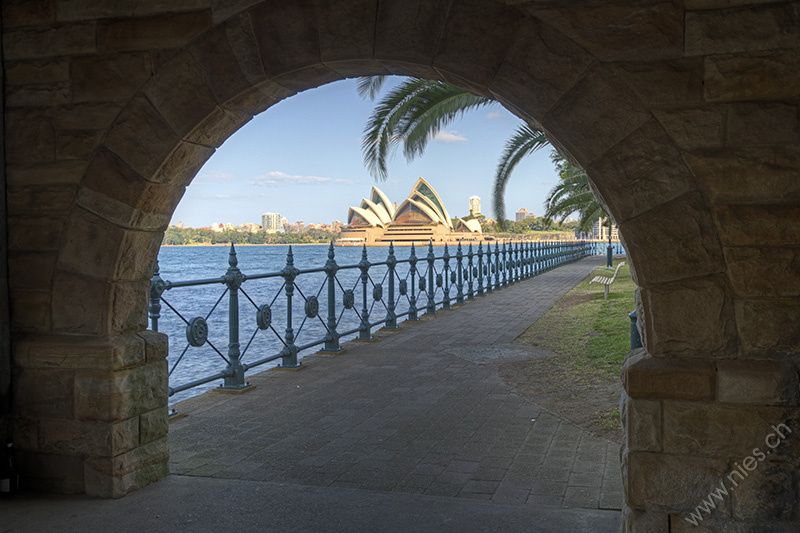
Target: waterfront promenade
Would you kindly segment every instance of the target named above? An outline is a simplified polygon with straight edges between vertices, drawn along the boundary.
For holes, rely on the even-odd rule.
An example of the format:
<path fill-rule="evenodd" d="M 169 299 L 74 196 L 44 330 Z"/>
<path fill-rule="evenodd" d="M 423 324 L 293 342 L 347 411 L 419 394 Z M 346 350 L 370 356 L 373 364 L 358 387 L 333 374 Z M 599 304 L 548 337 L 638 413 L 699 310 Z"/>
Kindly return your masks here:
<path fill-rule="evenodd" d="M 556 269 L 418 323 L 405 323 L 398 332 L 378 331 L 376 342 L 347 342 L 345 352 L 335 357 L 309 356 L 304 371 L 268 371 L 248 378 L 257 388 L 242 395 L 207 393 L 176 405 L 183 418 L 170 423 L 171 477 L 117 501 L 26 496 L 0 506 L 1 531 L 59 531 L 66 525 L 90 531 L 101 530 L 112 520 L 116 531 L 203 531 L 212 530 L 303 531 L 619 531 L 622 498 L 618 445 L 597 437 L 519 396 L 497 376 L 498 363 L 549 355 L 542 350 L 512 341 L 604 259 L 594 256 Z"/>

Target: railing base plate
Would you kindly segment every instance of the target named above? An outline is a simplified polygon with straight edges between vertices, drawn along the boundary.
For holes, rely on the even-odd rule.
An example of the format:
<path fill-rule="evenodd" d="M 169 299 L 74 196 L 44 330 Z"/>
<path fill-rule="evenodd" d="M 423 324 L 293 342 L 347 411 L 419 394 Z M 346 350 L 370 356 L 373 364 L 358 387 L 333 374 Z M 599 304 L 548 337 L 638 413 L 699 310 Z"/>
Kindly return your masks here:
<path fill-rule="evenodd" d="M 346 352 L 346 348 L 341 348 L 338 350 L 332 351 L 320 350 L 311 355 L 314 355 L 312 356 L 330 357 L 334 357 L 343 353 Z"/>
<path fill-rule="evenodd" d="M 230 394 L 242 394 L 250 391 L 257 387 L 255 385 L 248 383 L 241 387 L 231 388 L 218 387 L 210 390 L 215 393 Z"/>
<path fill-rule="evenodd" d="M 308 365 L 299 364 L 298 365 L 293 367 L 289 367 L 277 366 L 270 369 L 270 370 L 275 371 L 299 371 L 304 370 L 307 366 Z"/>

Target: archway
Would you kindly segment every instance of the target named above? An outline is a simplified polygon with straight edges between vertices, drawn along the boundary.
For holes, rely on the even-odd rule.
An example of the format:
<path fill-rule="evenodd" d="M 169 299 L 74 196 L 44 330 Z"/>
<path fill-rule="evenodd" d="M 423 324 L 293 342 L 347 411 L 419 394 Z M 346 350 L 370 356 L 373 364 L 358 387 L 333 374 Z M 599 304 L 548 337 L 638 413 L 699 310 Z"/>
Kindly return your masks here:
<path fill-rule="evenodd" d="M 629 523 L 653 523 L 652 531 L 667 529 L 671 514 L 693 509 L 703 487 L 713 485 L 772 423 L 796 424 L 796 377 L 792 358 L 800 341 L 797 278 L 786 270 L 798 239 L 785 222 L 797 219 L 796 84 L 785 83 L 796 73 L 796 44 L 779 28 L 795 15 L 791 4 L 777 3 L 727 10 L 698 1 L 682 9 L 666 2 L 558 7 L 476 1 L 253 2 L 247 8 L 155 8 L 145 13 L 119 8 L 8 6 L 4 13 L 4 51 L 7 76 L 6 129 L 16 439 L 23 450 L 28 477 L 44 489 L 116 496 L 166 474 L 164 339 L 144 331 L 148 280 L 162 232 L 184 188 L 214 147 L 254 114 L 294 92 L 348 76 L 389 72 L 443 79 L 497 99 L 524 119 L 541 124 L 565 152 L 588 169 L 600 196 L 617 219 L 636 269 L 645 352 L 630 357 L 623 376 L 627 391 L 625 471 Z M 795 475 L 762 468 L 756 489 L 718 520 L 795 516 L 785 497 Z M 732 414 L 742 431 L 726 434 L 732 423 Z"/>

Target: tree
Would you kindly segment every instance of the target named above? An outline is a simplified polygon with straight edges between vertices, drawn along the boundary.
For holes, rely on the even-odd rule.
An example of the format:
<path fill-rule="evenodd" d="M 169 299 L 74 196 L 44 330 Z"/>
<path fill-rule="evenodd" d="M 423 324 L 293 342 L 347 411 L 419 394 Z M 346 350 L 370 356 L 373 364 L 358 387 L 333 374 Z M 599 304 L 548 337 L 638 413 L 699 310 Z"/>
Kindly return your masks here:
<path fill-rule="evenodd" d="M 578 228 L 582 231 L 588 233 L 591 229 L 592 225 L 604 216 L 612 223 L 613 219 L 604 211 L 597 201 L 590 187 L 587 174 L 580 168 L 572 164 L 557 152 L 554 149 L 551 153 L 551 159 L 554 163 L 560 178 L 559 182 L 550 192 L 545 202 L 545 218 L 552 221 L 558 219 L 559 224 L 563 223 L 566 218 L 576 211 L 579 215 Z"/>

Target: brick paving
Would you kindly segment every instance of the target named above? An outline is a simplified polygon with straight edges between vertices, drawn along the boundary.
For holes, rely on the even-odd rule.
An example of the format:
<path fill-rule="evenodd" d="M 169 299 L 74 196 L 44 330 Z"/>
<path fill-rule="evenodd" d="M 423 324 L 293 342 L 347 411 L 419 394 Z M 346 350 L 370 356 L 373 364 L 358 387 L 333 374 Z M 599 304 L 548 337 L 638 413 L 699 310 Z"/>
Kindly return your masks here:
<path fill-rule="evenodd" d="M 297 372 L 263 372 L 248 378 L 257 388 L 242 395 L 204 394 L 177 404 L 178 411 L 187 417 L 172 421 L 170 430 L 171 470 L 176 475 L 245 480 L 485 500 L 504 504 L 593 509 L 619 509 L 622 501 L 618 444 L 599 438 L 519 396 L 497 376 L 498 362 L 542 355 L 538 349 L 512 341 L 604 259 L 588 258 L 514 285 L 417 323 L 405 323 L 398 332 L 378 332 L 379 340 L 366 343 L 348 342 L 344 353 L 335 357 L 306 356 L 307 369 Z"/>

